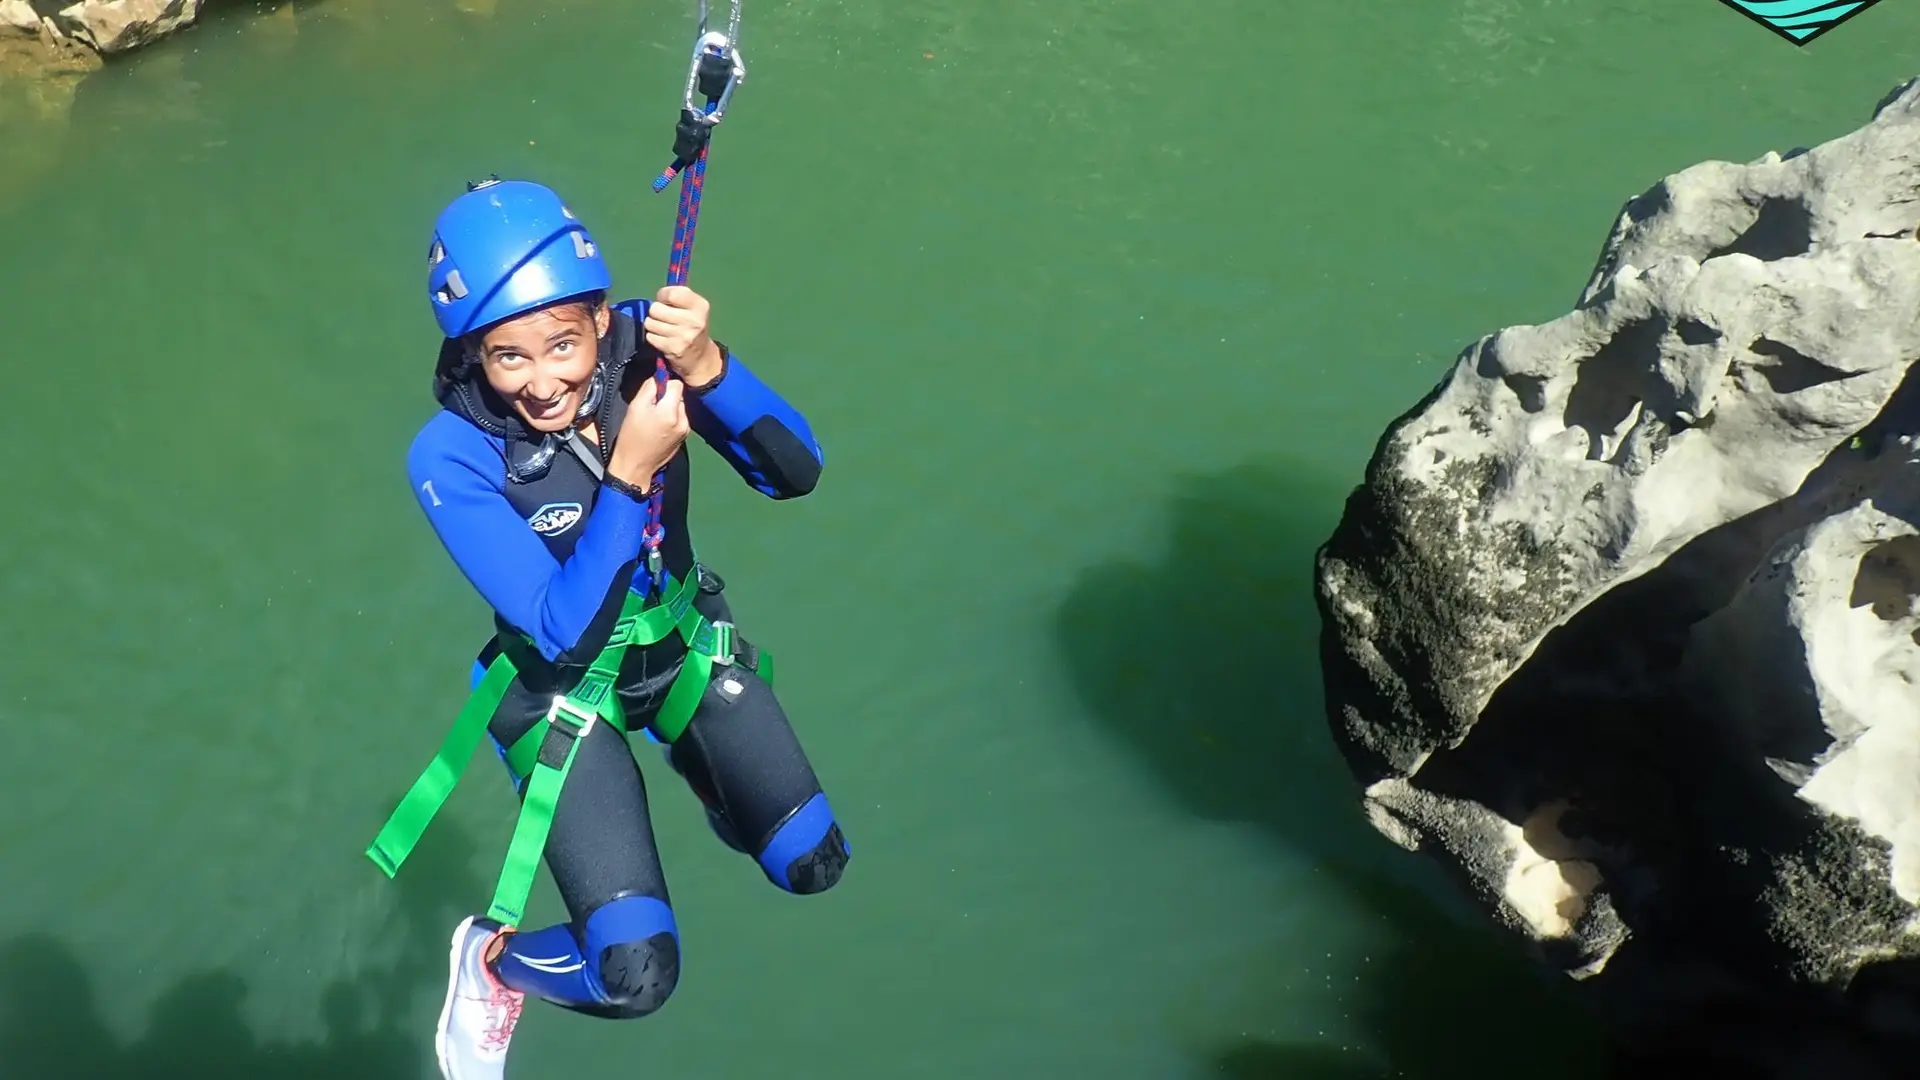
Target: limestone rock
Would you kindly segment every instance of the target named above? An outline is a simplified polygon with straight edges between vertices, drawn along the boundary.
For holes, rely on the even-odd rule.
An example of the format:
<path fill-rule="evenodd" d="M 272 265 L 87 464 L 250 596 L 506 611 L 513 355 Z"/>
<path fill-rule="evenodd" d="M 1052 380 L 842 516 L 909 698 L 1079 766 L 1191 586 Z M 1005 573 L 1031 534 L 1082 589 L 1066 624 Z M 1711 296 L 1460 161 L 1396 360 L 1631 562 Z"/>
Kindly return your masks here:
<path fill-rule="evenodd" d="M 1901 438 L 1920 431 L 1920 88 L 1912 81 L 1891 93 L 1865 126 L 1813 149 L 1741 164 L 1708 161 L 1676 173 L 1625 205 L 1576 306 L 1548 324 L 1508 327 L 1471 345 L 1435 389 L 1387 430 L 1316 567 L 1329 717 L 1377 828 L 1403 846 L 1432 853 L 1546 960 L 1595 985 L 1656 984 L 1675 994 L 1714 980 L 1665 978 L 1684 967 L 1738 980 L 1840 989 L 1867 964 L 1920 952 L 1920 643 L 1920 465 Z"/>
<path fill-rule="evenodd" d="M 105 55 L 126 52 L 178 31 L 193 23 L 199 12 L 202 0 L 83 0 L 59 11 L 52 19 L 61 32 L 78 39 Z"/>
<path fill-rule="evenodd" d="M 26 0 L 0 0 L 0 36 L 38 37 L 41 31 L 41 17 Z"/>
<path fill-rule="evenodd" d="M 1681 666 L 1681 686 L 1701 714 L 1735 721 L 1724 733 L 1744 756 L 1763 762 L 1816 807 L 1853 821 L 1889 845 L 1892 891 L 1908 904 L 1920 903 L 1920 572 L 1920 461 L 1911 438 L 1901 438 L 1882 457 L 1867 496 L 1848 509 L 1785 536 L 1727 606 L 1693 626 Z"/>

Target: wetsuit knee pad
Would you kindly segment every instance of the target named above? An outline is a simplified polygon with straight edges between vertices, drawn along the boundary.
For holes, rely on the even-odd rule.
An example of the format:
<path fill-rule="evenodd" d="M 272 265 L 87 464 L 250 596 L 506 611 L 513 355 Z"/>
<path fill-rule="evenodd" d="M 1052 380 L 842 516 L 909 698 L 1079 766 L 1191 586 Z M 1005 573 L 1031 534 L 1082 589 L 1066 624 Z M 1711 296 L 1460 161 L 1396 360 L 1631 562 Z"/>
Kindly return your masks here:
<path fill-rule="evenodd" d="M 631 1019 L 649 1015 L 663 1006 L 676 988 L 680 965 L 676 924 L 670 908 L 660 900 L 644 896 L 624 896 L 601 907 L 588 918 L 585 930 L 585 954 L 597 961 L 602 1007 L 593 1011 L 606 1018 Z"/>
<path fill-rule="evenodd" d="M 673 935 L 662 933 L 641 941 L 614 944 L 601 954 L 599 970 L 607 1001 L 596 1011 L 602 1016 L 613 1019 L 637 1019 L 654 1013 L 664 1005 L 677 986 L 679 959 L 677 940 Z"/>
<path fill-rule="evenodd" d="M 785 891 L 804 895 L 825 892 L 838 882 L 850 857 L 850 849 L 823 793 L 816 793 L 777 827 L 757 860 L 769 880 Z"/>

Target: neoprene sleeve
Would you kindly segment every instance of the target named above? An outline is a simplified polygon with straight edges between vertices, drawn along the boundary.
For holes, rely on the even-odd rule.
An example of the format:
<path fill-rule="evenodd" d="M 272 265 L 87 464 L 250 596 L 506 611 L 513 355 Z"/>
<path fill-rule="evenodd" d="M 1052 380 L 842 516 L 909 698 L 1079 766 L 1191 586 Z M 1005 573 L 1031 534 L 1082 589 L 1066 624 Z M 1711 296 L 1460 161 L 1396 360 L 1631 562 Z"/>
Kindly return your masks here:
<path fill-rule="evenodd" d="M 570 559 L 558 564 L 541 539 L 504 497 L 505 474 L 502 442 L 451 412 L 441 411 L 424 426 L 409 449 L 408 470 L 414 493 L 441 543 L 480 595 L 509 623 L 532 637 L 542 656 L 551 661 L 573 648 L 614 587 L 616 573 L 631 566 L 638 556 L 646 506 L 611 488 L 601 487 Z"/>

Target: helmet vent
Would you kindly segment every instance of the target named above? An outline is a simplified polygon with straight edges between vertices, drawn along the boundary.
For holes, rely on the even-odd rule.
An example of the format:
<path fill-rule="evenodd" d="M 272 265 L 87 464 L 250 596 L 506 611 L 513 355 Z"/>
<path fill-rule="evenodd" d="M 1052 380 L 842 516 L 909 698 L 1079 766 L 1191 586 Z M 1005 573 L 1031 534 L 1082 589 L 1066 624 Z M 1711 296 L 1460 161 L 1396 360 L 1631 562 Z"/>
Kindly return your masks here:
<path fill-rule="evenodd" d="M 446 258 L 446 252 L 443 244 L 437 236 L 431 246 L 429 254 L 429 268 L 436 266 Z"/>
<path fill-rule="evenodd" d="M 458 270 L 449 271 L 445 285 L 439 292 L 448 298 L 445 302 L 450 303 L 454 300 L 463 299 L 468 295 L 468 290 L 464 283 Z"/>
<path fill-rule="evenodd" d="M 577 258 L 585 259 L 593 257 L 595 253 L 595 247 L 580 231 L 572 231 L 571 236 Z"/>

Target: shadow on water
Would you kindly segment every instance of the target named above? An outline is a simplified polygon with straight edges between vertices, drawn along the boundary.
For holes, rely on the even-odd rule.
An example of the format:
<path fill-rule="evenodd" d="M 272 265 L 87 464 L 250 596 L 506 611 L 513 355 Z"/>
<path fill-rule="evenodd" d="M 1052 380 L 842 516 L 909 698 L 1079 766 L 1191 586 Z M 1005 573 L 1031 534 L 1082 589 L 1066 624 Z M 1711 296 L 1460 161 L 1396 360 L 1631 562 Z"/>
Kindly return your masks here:
<path fill-rule="evenodd" d="M 1243 1080 L 1343 1080 L 1385 1075 L 1413 1078 L 1522 1075 L 1549 1059 L 1562 1076 L 1581 1076 L 1578 1058 L 1600 1056 L 1598 1037 L 1562 987 L 1533 965 L 1515 940 L 1443 908 L 1435 874 L 1376 833 L 1363 819 L 1358 788 L 1333 744 L 1324 712 L 1318 659 L 1318 617 L 1311 594 L 1314 551 L 1336 523 L 1346 486 L 1303 477 L 1276 466 L 1252 464 L 1185 481 L 1165 512 L 1171 542 L 1155 564 L 1124 562 L 1090 569 L 1074 586 L 1057 615 L 1057 630 L 1068 671 L 1093 714 L 1152 766 L 1176 797 L 1204 819 L 1252 823 L 1345 888 L 1348 904 L 1377 918 L 1378 934 L 1362 971 L 1340 998 L 1365 1046 L 1358 1052 L 1327 1045 L 1243 1042 L 1220 1049 L 1210 1064 L 1216 1074 Z"/>
<path fill-rule="evenodd" d="M 379 952 L 381 963 L 329 983 L 319 996 L 323 1036 L 308 1042 L 263 1038 L 252 1031 L 241 1012 L 250 988 L 230 971 L 198 971 L 183 975 L 152 1004 L 142 1035 L 122 1043 L 107 1019 L 124 1008 L 116 999 L 114 971 L 88 972 L 70 947 L 46 935 L 28 934 L 0 943 L 0 1073 L 10 1080 L 259 1080 L 413 1080 L 432 1075 L 431 1018 L 414 1009 L 421 986 L 437 982 L 444 970 L 446 934 L 485 887 L 470 868 L 475 844 L 455 821 L 440 820 L 391 885 L 398 900 L 384 939 L 396 944 Z"/>
<path fill-rule="evenodd" d="M 1463 924 L 1440 910 L 1422 890 L 1378 876 L 1335 871 L 1349 902 L 1377 923 L 1377 935 L 1338 1001 L 1351 1034 L 1363 1047 L 1350 1051 L 1328 1042 L 1237 1041 L 1216 1048 L 1209 1061 L 1214 1074 L 1236 1080 L 1459 1080 L 1478 1077 L 1493 1080 L 1549 1074 L 1560 1080 L 1599 1080 L 1605 1074 L 1603 1041 L 1564 987 L 1532 963 L 1511 940 L 1492 928 Z"/>
<path fill-rule="evenodd" d="M 1310 590 L 1313 551 L 1332 527 L 1345 493 L 1330 483 L 1309 489 L 1277 469 L 1246 465 L 1223 475 L 1188 479 L 1163 516 L 1172 536 L 1158 565 L 1113 564 L 1084 571 L 1057 616 L 1061 648 L 1080 694 L 1102 721 L 1160 769 L 1161 778 L 1196 814 L 1211 820 L 1256 823 L 1316 857 L 1340 859 L 1373 834 L 1359 818 L 1354 786 L 1326 732 L 1318 663 L 1318 624 Z"/>

